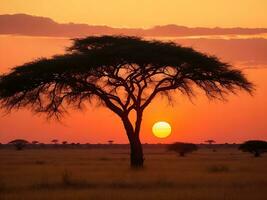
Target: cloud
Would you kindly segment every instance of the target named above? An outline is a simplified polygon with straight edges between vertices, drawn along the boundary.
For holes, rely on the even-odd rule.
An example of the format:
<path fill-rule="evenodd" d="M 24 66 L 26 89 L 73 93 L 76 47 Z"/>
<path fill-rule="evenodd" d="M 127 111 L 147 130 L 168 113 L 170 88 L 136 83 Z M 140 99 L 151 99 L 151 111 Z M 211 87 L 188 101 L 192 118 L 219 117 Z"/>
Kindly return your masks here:
<path fill-rule="evenodd" d="M 212 28 L 207 28 L 199 27 L 191 28 L 183 26 L 174 25 L 156 26 L 152 28 L 148 29 L 136 28 L 115 28 L 107 26 L 102 26 L 83 24 L 68 23 L 66 24 L 58 23 L 51 19 L 46 17 L 42 17 L 29 15 L 25 14 L 14 14 L 12 15 L 7 14 L 3 15 L 0 15 L 0 34 L 16 34 L 32 36 L 43 36 L 66 37 L 79 37 L 88 35 L 111 34 L 118 34 L 133 35 L 151 37 L 163 37 L 192 36 L 215 35 L 254 35 L 258 34 L 267 33 L 267 28 L 218 28 L 220 27 Z"/>
<path fill-rule="evenodd" d="M 125 34 L 130 35 L 145 36 L 149 38 L 171 39 L 179 44 L 192 47 L 198 50 L 211 55 L 215 55 L 225 61 L 239 67 L 248 69 L 249 68 L 265 68 L 267 65 L 267 39 L 261 38 L 244 38 L 240 39 L 236 34 L 245 36 L 263 33 L 267 33 L 267 29 L 261 28 L 256 28 L 252 29 L 246 28 L 190 28 L 183 26 L 172 25 L 158 26 L 148 29 L 113 28 L 106 26 L 95 26 L 84 24 L 76 24 L 72 23 L 66 24 L 61 24 L 56 22 L 49 18 L 32 16 L 23 14 L 17 14 L 13 15 L 0 15 L 0 34 L 5 34 L 29 36 L 60 37 L 64 37 L 68 38 L 73 37 L 79 37 L 91 35 L 112 34 Z M 204 37 L 208 35 L 210 37 Z"/>
<path fill-rule="evenodd" d="M 200 51 L 207 53 L 211 55 L 215 55 L 225 61 L 231 63 L 240 65 L 242 62 L 242 67 L 261 67 L 267 64 L 267 39 L 259 38 L 255 38 L 251 39 L 178 39 L 174 41 L 185 46 L 189 46 Z"/>

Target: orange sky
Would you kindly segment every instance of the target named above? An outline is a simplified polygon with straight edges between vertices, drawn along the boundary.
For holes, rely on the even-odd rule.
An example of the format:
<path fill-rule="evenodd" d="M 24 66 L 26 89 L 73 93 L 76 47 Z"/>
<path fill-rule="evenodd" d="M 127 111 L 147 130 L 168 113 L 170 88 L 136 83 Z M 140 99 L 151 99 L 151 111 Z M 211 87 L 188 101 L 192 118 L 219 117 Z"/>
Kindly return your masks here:
<path fill-rule="evenodd" d="M 92 24 L 100 24 L 118 27 L 148 27 L 156 25 L 175 24 L 190 26 L 202 26 L 213 27 L 217 26 L 228 27 L 236 26 L 247 27 L 267 27 L 267 17 L 266 12 L 267 4 L 267 0 L 167 0 L 80 0 L 29 0 L 25 1 L 19 0 L 0 0 L 0 13 L 4 14 L 19 13 L 23 13 L 49 17 L 59 22 L 74 22 Z"/>
<path fill-rule="evenodd" d="M 257 91 L 253 97 L 241 92 L 238 96 L 231 96 L 228 102 L 208 101 L 203 95 L 194 100 L 193 104 L 185 97 L 177 96 L 175 105 L 172 107 L 159 97 L 153 103 L 145 112 L 141 134 L 142 142 L 160 142 L 187 141 L 200 142 L 211 138 L 221 142 L 237 142 L 252 138 L 259 139 L 267 139 L 266 128 L 266 117 L 267 109 L 266 105 L 267 93 L 266 89 L 267 83 L 267 68 L 244 70 L 249 79 L 257 85 Z M 81 113 L 76 111 L 72 113 L 63 120 L 61 124 L 53 121 L 47 122 L 44 117 L 37 116 L 26 110 L 19 111 L 0 118 L 0 142 L 6 142 L 15 138 L 24 138 L 30 140 L 37 140 L 48 142 L 52 139 L 56 138 L 60 140 L 65 140 L 79 142 L 105 142 L 110 139 L 120 142 L 126 143 L 127 139 L 120 119 L 107 109 L 103 108 L 87 108 L 87 110 Z M 70 44 L 68 39 L 15 36 L 0 36 L 0 72 L 7 72 L 10 67 L 20 64 L 41 56 L 49 56 L 58 53 L 62 53 L 65 47 Z M 158 139 L 153 136 L 151 130 L 153 123 L 160 120 L 166 120 L 172 124 L 173 133 L 168 139 Z M 223 55 L 219 56 L 224 60 Z"/>
<path fill-rule="evenodd" d="M 204 26 L 211 27 L 218 26 L 227 27 L 231 26 L 252 27 L 267 27 L 267 17 L 266 13 L 267 1 L 263 0 L 238 0 L 234 1 L 226 0 L 215 1 L 211 0 L 204 0 L 200 1 L 190 0 L 179 1 L 173 0 L 166 1 L 138 0 L 134 1 L 118 0 L 107 1 L 101 0 L 94 1 L 86 0 L 45 0 L 29 0 L 25 1 L 17 0 L 0 0 L 0 14 L 24 13 L 49 17 L 59 22 L 70 22 L 94 24 L 104 24 L 116 27 L 147 27 L 164 24 L 176 24 L 190 26 Z M 244 70 L 249 79 L 257 85 L 257 90 L 254 97 L 241 93 L 237 96 L 231 96 L 228 102 L 209 102 L 203 95 L 194 100 L 193 104 L 184 97 L 178 96 L 175 104 L 172 108 L 162 98 L 157 98 L 145 112 L 141 133 L 142 142 L 165 143 L 177 141 L 183 141 L 202 142 L 208 139 L 213 139 L 219 142 L 238 142 L 250 139 L 267 139 L 266 120 L 267 104 L 267 72 L 266 63 L 261 65 L 262 61 L 266 62 L 266 51 L 257 50 L 255 56 L 245 62 L 258 62 L 253 69 Z M 93 143 L 102 142 L 112 139 L 118 143 L 127 143 L 127 138 L 119 118 L 105 108 L 88 108 L 83 112 L 72 112 L 60 123 L 52 121 L 48 123 L 44 117 L 37 116 L 26 110 L 15 112 L 10 115 L 0 117 L 0 142 L 7 142 L 13 139 L 18 138 L 48 142 L 53 139 L 66 140 L 70 142 L 89 142 Z M 0 73 L 6 72 L 12 67 L 42 56 L 49 56 L 63 52 L 65 47 L 70 44 L 68 39 L 15 36 L 0 36 Z M 244 55 L 250 56 L 250 52 L 240 52 L 238 56 L 241 60 L 235 60 L 236 57 L 232 57 L 231 49 L 227 49 L 227 44 L 222 47 L 225 53 L 214 51 L 196 40 L 191 40 L 189 45 L 211 53 L 216 53 L 222 59 L 235 64 L 242 60 Z M 173 134 L 164 140 L 153 137 L 151 130 L 153 123 L 160 120 L 167 120 L 172 126 Z M 239 45 L 242 50 L 242 41 Z M 221 45 L 217 44 L 218 50 Z M 106 125 L 102 126 L 104 121 Z"/>

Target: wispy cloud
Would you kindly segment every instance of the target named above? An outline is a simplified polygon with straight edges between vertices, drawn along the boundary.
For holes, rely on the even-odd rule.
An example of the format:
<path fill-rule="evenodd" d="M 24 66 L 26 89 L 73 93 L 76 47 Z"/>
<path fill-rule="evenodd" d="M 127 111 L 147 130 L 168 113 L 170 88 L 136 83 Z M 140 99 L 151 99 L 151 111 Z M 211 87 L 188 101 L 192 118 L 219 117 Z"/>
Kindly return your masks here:
<path fill-rule="evenodd" d="M 183 26 L 174 25 L 156 26 L 152 28 L 147 29 L 137 28 L 115 28 L 107 26 L 100 26 L 84 24 L 66 23 L 64 24 L 56 22 L 50 18 L 33 16 L 24 14 L 17 14 L 11 15 L 5 14 L 7 15 L 0 15 L 0 34 L 16 34 L 34 36 L 43 36 L 66 37 L 78 37 L 87 35 L 110 34 L 121 34 L 142 36 L 151 37 L 205 37 L 209 36 L 218 37 L 222 37 L 226 35 L 234 37 L 242 35 L 248 37 L 254 35 L 259 35 L 267 33 L 267 28 L 218 28 L 220 27 L 212 28 L 194 27 L 194 28 Z"/>

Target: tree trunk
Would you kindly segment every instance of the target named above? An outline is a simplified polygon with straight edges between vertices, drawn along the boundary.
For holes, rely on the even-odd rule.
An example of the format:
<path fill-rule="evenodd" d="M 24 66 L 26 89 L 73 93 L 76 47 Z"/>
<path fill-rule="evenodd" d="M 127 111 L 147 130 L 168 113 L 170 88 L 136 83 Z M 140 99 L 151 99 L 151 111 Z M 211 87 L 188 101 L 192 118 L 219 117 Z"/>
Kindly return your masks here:
<path fill-rule="evenodd" d="M 135 131 L 130 121 L 127 117 L 126 117 L 122 118 L 122 120 L 129 140 L 130 146 L 130 152 L 131 150 L 130 157 L 130 164 L 132 168 L 142 168 L 144 162 L 142 145 L 139 138 L 139 134 L 140 128 L 139 128 L 141 123 L 138 123 L 137 129 Z M 141 122 L 141 120 L 139 121 Z"/>
<path fill-rule="evenodd" d="M 143 166 L 144 161 L 143 156 L 143 152 L 142 145 L 140 141 L 139 137 L 134 135 L 135 136 L 130 139 L 131 156 L 130 154 L 131 158 L 130 157 L 131 161 L 131 167 L 134 168 L 142 168 Z"/>

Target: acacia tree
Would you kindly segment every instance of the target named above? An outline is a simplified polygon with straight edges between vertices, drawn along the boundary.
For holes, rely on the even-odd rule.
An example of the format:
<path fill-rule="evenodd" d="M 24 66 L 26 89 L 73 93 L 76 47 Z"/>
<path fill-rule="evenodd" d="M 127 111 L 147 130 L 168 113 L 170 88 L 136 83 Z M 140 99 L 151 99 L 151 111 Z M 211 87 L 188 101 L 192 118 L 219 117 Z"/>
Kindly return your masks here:
<path fill-rule="evenodd" d="M 9 144 L 13 144 L 15 146 L 16 150 L 23 150 L 24 147 L 28 144 L 29 144 L 29 142 L 23 139 L 15 139 L 17 140 L 10 141 Z"/>
<path fill-rule="evenodd" d="M 40 144 L 38 143 L 40 142 L 35 140 L 31 142 L 33 145 Z"/>
<path fill-rule="evenodd" d="M 248 152 L 254 154 L 254 157 L 260 157 L 262 153 L 266 153 L 267 151 L 267 143 L 266 141 L 256 140 L 250 140 L 245 142 L 239 146 L 239 150 L 241 150 L 245 152 Z"/>
<path fill-rule="evenodd" d="M 54 143 L 54 145 L 57 145 L 59 141 L 56 139 L 51 140 L 52 143 Z"/>
<path fill-rule="evenodd" d="M 221 62 L 215 57 L 206 55 L 190 48 L 186 48 L 170 42 L 150 41 L 135 37 L 121 36 L 96 36 L 79 39 L 74 39 L 73 45 L 62 55 L 57 55 L 51 58 L 44 58 L 33 61 L 14 68 L 11 72 L 2 76 L 0 80 L 0 102 L 3 108 L 10 110 L 15 108 L 28 107 L 34 111 L 46 113 L 49 118 L 53 116 L 60 118 L 67 110 L 68 106 L 76 106 L 81 109 L 85 102 L 93 103 L 97 101 L 111 110 L 121 118 L 130 143 L 131 153 L 131 167 L 143 167 L 143 152 L 139 137 L 143 113 L 146 108 L 157 95 L 161 94 L 171 100 L 174 94 L 181 93 L 190 97 L 194 96 L 194 88 L 200 88 L 210 98 L 224 99 L 225 94 L 232 93 L 239 89 L 252 92 L 253 86 L 240 71 L 232 68 L 229 64 Z M 135 121 L 128 116 L 135 111 Z"/>
<path fill-rule="evenodd" d="M 204 142 L 209 144 L 208 148 L 210 148 L 214 145 L 211 144 L 216 143 L 216 141 L 211 139 L 207 140 Z M 213 152 L 216 152 L 215 148 L 214 150 L 213 148 Z"/>
<path fill-rule="evenodd" d="M 215 141 L 211 139 L 212 140 L 206 140 L 205 143 L 208 143 L 209 145 L 213 145 L 212 144 L 217 142 Z"/>
<path fill-rule="evenodd" d="M 108 144 L 111 145 L 115 142 L 112 140 L 108 140 Z"/>
<path fill-rule="evenodd" d="M 191 143 L 175 142 L 175 143 L 168 145 L 168 149 L 169 151 L 173 151 L 177 153 L 182 157 L 184 157 L 186 154 L 191 153 L 198 150 L 198 146 L 195 144 Z"/>

